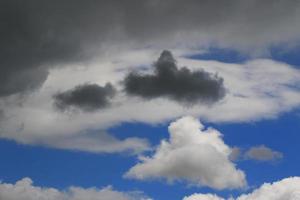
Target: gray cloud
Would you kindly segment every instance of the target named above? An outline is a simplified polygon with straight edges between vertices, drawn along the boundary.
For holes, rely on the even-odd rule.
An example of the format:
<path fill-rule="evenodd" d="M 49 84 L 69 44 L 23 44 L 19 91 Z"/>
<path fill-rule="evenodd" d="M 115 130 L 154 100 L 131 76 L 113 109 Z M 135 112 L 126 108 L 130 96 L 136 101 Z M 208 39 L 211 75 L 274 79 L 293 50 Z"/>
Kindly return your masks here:
<path fill-rule="evenodd" d="M 247 159 L 251 159 L 261 161 L 271 161 L 275 160 L 280 159 L 284 156 L 283 155 L 281 152 L 275 151 L 263 145 L 261 145 L 259 146 L 253 147 L 246 151 L 244 157 Z"/>
<path fill-rule="evenodd" d="M 284 43 L 293 44 L 298 44 L 300 32 L 299 24 L 300 16 L 300 2 L 295 0 L 288 1 L 282 0 L 277 1 L 267 0 L 240 1 L 196 0 L 179 1 L 169 0 L 164 1 L 154 0 L 146 0 L 142 1 L 134 0 L 127 2 L 119 0 L 114 1 L 104 0 L 95 1 L 65 0 L 42 1 L 36 0 L 2 0 L 0 4 L 0 71 L 0 97 L 31 90 L 39 87 L 46 80 L 49 67 L 62 64 L 87 60 L 99 54 L 99 48 L 106 48 L 112 44 L 130 43 L 140 47 L 150 44 L 156 46 L 174 45 L 182 43 L 187 44 L 211 45 L 216 46 L 257 50 L 263 49 L 271 45 L 276 45 Z"/>
<path fill-rule="evenodd" d="M 204 0 L 170 1 L 149 0 L 141 1 L 135 0 L 128 2 L 119 0 L 115 1 L 103 0 L 98 1 L 62 0 L 45 1 L 31 0 L 24 1 L 20 0 L 3 0 L 0 4 L 0 17 L 1 21 L 0 32 L 0 65 L 1 69 L 0 82 L 0 97 L 31 90 L 40 86 L 46 80 L 49 67 L 59 64 L 86 60 L 96 55 L 99 49 L 108 45 L 125 43 L 134 41 L 136 46 L 149 44 L 157 46 L 184 43 L 195 44 L 195 40 L 200 45 L 211 45 L 213 41 L 215 46 L 249 49 L 259 49 L 263 47 L 285 43 L 292 43 L 299 40 L 300 30 L 299 26 L 300 12 L 300 1 L 268 0 L 240 1 L 236 0 L 230 1 Z"/>
<path fill-rule="evenodd" d="M 95 110 L 107 107 L 110 105 L 110 100 L 115 94 L 115 88 L 109 83 L 108 83 L 103 87 L 96 84 L 85 84 L 77 86 L 73 89 L 58 93 L 52 97 L 55 99 L 55 106 L 62 111 L 72 108 L 76 108 L 80 109 L 84 111 L 95 111 Z"/>
<path fill-rule="evenodd" d="M 230 155 L 229 158 L 231 161 L 235 161 L 239 160 L 239 159 L 241 155 L 241 149 L 237 147 L 233 147 Z"/>
<path fill-rule="evenodd" d="M 209 73 L 203 70 L 192 72 L 187 67 L 178 68 L 175 60 L 170 52 L 165 50 L 161 54 L 158 60 L 154 65 L 155 70 L 153 75 L 141 75 L 136 72 L 132 72 L 124 79 L 125 90 L 128 94 L 142 97 L 146 99 L 161 97 L 166 97 L 181 102 L 187 103 L 206 102 L 210 103 L 215 102 L 224 97 L 225 93 L 225 89 L 223 85 L 223 79 L 214 74 Z"/>
<path fill-rule="evenodd" d="M 20 92 L 29 91 L 38 87 L 45 81 L 48 75 L 48 65 L 52 65 L 56 63 L 62 63 L 66 61 L 74 60 L 79 55 L 77 44 L 67 39 L 72 37 L 66 30 L 59 27 L 63 23 L 53 24 L 60 18 L 54 19 L 55 8 L 49 6 L 50 2 L 26 1 L 13 0 L 9 1 L 3 0 L 0 4 L 0 17 L 1 21 L 0 32 L 0 65 L 1 69 L 0 82 L 0 97 L 6 96 Z"/>

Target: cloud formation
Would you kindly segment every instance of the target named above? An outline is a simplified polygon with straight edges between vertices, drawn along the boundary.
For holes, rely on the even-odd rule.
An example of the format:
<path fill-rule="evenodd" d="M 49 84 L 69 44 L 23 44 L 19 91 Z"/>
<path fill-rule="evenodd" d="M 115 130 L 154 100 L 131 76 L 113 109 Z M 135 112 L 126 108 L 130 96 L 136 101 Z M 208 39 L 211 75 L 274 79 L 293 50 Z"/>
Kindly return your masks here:
<path fill-rule="evenodd" d="M 274 118 L 285 112 L 292 110 L 300 106 L 300 92 L 299 87 L 300 71 L 286 64 L 266 59 L 256 59 L 242 64 L 231 64 L 213 61 L 196 60 L 184 57 L 189 51 L 173 51 L 177 58 L 179 63 L 193 71 L 197 71 L 201 69 L 213 74 L 217 73 L 226 80 L 226 96 L 220 101 L 210 106 L 203 104 L 196 104 L 192 106 L 183 106 L 174 101 L 163 98 L 156 98 L 150 101 L 146 101 L 141 98 L 132 98 L 117 92 L 109 109 L 101 109 L 97 112 L 77 112 L 71 115 L 67 112 L 58 112 L 53 106 L 53 95 L 60 91 L 66 91 L 86 83 L 94 83 L 103 87 L 108 81 L 112 83 L 119 92 L 123 89 L 121 84 L 117 84 L 124 79 L 128 71 L 138 66 L 149 66 L 160 51 L 149 49 L 144 50 L 138 49 L 117 54 L 107 60 L 100 60 L 87 68 L 71 65 L 64 68 L 58 68 L 51 70 L 47 80 L 41 88 L 30 95 L 19 104 L 13 102 L 20 101 L 17 97 L 13 96 L 5 100 L 0 98 L 0 107 L 2 111 L 0 137 L 10 139 L 27 144 L 37 144 L 37 141 L 49 141 L 46 145 L 54 147 L 59 139 L 47 139 L 50 138 L 67 138 L 85 135 L 88 139 L 91 135 L 87 134 L 90 130 L 102 132 L 116 125 L 126 122 L 141 122 L 149 124 L 159 124 L 186 115 L 192 115 L 198 117 L 207 122 L 246 122 Z"/>
<path fill-rule="evenodd" d="M 191 195 L 187 197 L 184 197 L 183 200 L 225 200 L 225 199 L 218 196 L 214 194 L 201 194 L 198 193 Z"/>
<path fill-rule="evenodd" d="M 121 192 L 114 190 L 111 186 L 105 187 L 101 189 L 95 188 L 91 188 L 71 187 L 66 190 L 62 191 L 54 188 L 34 186 L 32 180 L 29 178 L 23 178 L 14 184 L 0 183 L 0 199 L 11 200 L 83 200 L 81 199 L 89 200 L 152 200 L 138 191 L 128 192 Z"/>
<path fill-rule="evenodd" d="M 263 145 L 261 145 L 259 146 L 251 147 L 250 149 L 246 151 L 244 157 L 247 159 L 251 159 L 261 161 L 272 161 L 280 159 L 284 156 L 283 155 L 281 152 L 275 151 Z"/>
<path fill-rule="evenodd" d="M 154 74 L 141 75 L 136 72 L 132 72 L 124 79 L 125 91 L 130 95 L 135 95 L 146 99 L 150 99 L 160 97 L 166 97 L 173 100 L 189 104 L 199 103 L 213 103 L 221 99 L 225 96 L 225 89 L 223 83 L 223 79 L 214 74 L 209 73 L 203 70 L 193 71 L 185 67 L 178 69 L 176 62 L 171 53 L 172 52 L 164 50 L 154 65 Z"/>
<path fill-rule="evenodd" d="M 0 83 L 0 97 L 7 96 L 17 93 L 26 91 L 30 91 L 42 85 L 47 78 L 48 73 L 48 69 L 50 65 L 60 64 L 71 61 L 75 61 L 80 55 L 78 42 L 72 41 L 71 30 L 67 30 L 67 27 L 63 27 L 62 24 L 67 24 L 58 14 L 58 4 L 47 2 L 42 3 L 38 1 L 32 0 L 24 2 L 18 0 L 6 1 L 8 0 L 1 1 L 0 10 L 1 25 L 0 30 L 0 40 L 1 44 L 0 51 L 0 64 L 1 68 Z M 61 3 L 62 8 L 66 6 Z"/>
<path fill-rule="evenodd" d="M 0 7 L 0 17 L 1 21 L 0 32 L 0 64 L 1 68 L 0 87 L 0 97 L 31 90 L 42 85 L 46 79 L 49 68 L 60 66 L 66 63 L 73 63 L 85 61 L 98 56 L 116 44 L 119 50 L 123 46 L 138 48 L 150 45 L 159 47 L 170 46 L 216 46 L 246 49 L 253 51 L 263 51 L 271 46 L 283 44 L 288 47 L 293 44 L 299 44 L 300 29 L 299 24 L 300 14 L 298 1 L 275 1 L 269 0 L 263 1 L 255 0 L 250 2 L 237 0 L 226 2 L 216 0 L 160 1 L 146 0 L 142 1 L 134 0 L 129 2 L 104 0 L 96 1 L 87 1 L 74 0 L 71 5 L 69 0 L 59 0 L 42 2 L 37 0 L 2 0 Z"/>
<path fill-rule="evenodd" d="M 83 151 L 94 153 L 123 153 L 123 152 L 131 154 L 138 154 L 151 149 L 150 145 L 147 139 L 135 137 L 129 137 L 122 140 L 115 137 L 103 131 L 96 131 L 98 132 L 93 132 L 77 134 L 66 136 L 58 136 L 43 138 L 39 140 L 35 141 L 35 143 L 53 147 L 61 149 L 66 149 L 70 150 Z"/>
<path fill-rule="evenodd" d="M 110 105 L 110 101 L 113 96 L 114 96 L 116 91 L 114 87 L 109 83 L 108 83 L 103 87 L 96 84 L 85 84 L 77 86 L 74 88 L 70 90 L 58 93 L 59 94 L 54 95 L 55 102 L 55 106 L 62 111 L 72 108 L 77 108 L 86 111 L 94 111 L 103 108 L 107 107 Z"/>
<path fill-rule="evenodd" d="M 296 200 L 300 199 L 300 177 L 289 177 L 291 178 L 286 178 L 271 184 L 269 183 L 265 183 L 259 188 L 248 194 L 243 194 L 236 198 L 228 198 L 228 200 L 283 200 Z M 214 194 L 193 194 L 193 195 L 186 197 L 183 198 L 183 200 L 225 200 L 225 198 L 220 197 Z"/>
<path fill-rule="evenodd" d="M 206 186 L 217 189 L 236 188 L 241 188 L 246 186 L 247 184 L 244 172 L 236 168 L 234 163 L 232 163 L 229 159 L 232 149 L 224 143 L 219 132 L 213 128 L 209 128 L 205 130 L 203 125 L 196 119 L 192 117 L 184 117 L 170 124 L 169 128 L 170 137 L 169 141 L 163 140 L 151 157 L 142 157 L 139 162 L 128 171 L 125 175 L 126 178 L 131 178 L 140 180 L 151 179 L 159 179 L 164 178 L 169 181 L 180 180 L 184 180 L 192 184 L 199 186 Z"/>

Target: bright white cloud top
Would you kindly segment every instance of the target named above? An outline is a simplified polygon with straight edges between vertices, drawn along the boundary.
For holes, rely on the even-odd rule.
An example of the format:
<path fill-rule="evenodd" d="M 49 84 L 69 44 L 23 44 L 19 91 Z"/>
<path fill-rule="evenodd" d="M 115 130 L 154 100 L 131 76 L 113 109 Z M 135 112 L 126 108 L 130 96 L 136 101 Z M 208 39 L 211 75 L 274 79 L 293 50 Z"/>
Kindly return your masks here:
<path fill-rule="evenodd" d="M 169 129 L 170 138 L 169 141 L 163 140 L 156 150 L 153 156 L 149 157 L 142 157 L 139 163 L 130 169 L 125 175 L 125 177 L 143 180 L 148 179 L 156 179 L 165 178 L 170 182 L 176 180 L 185 180 L 192 184 L 211 187 L 216 189 L 235 188 L 241 188 L 247 186 L 245 175 L 243 171 L 236 169 L 235 164 L 231 162 L 229 158 L 232 151 L 232 149 L 222 141 L 222 135 L 216 130 L 212 128 L 205 129 L 203 125 L 196 119 L 192 117 L 183 117 L 170 124 Z"/>
<path fill-rule="evenodd" d="M 79 200 L 83 199 L 92 200 L 153 200 L 139 191 L 125 192 L 116 191 L 110 186 L 101 189 L 93 188 L 70 187 L 66 190 L 60 190 L 53 188 L 35 186 L 30 178 L 25 178 L 18 181 L 14 184 L 4 183 L 0 183 L 0 198 L 7 200 L 71 200 Z M 273 183 L 264 183 L 262 186 L 250 193 L 241 195 L 236 198 L 229 197 L 228 200 L 298 200 L 300 197 L 300 177 L 289 177 Z M 226 200 L 224 198 L 214 194 L 200 194 L 197 193 L 192 195 L 184 197 L 183 200 Z"/>
<path fill-rule="evenodd" d="M 193 194 L 193 195 L 186 197 L 183 198 L 183 200 L 225 200 L 225 199 L 218 196 L 214 194 Z"/>
<path fill-rule="evenodd" d="M 209 72 L 216 73 L 224 79 L 224 85 L 227 91 L 225 98 L 218 102 L 209 106 L 199 103 L 190 107 L 186 107 L 168 99 L 160 98 L 146 101 L 142 99 L 128 96 L 122 92 L 123 88 L 121 82 L 128 72 L 133 68 L 137 69 L 141 66 L 147 66 L 143 68 L 145 73 L 152 73 L 151 63 L 157 58 L 160 52 L 154 49 L 146 49 L 148 50 L 129 51 L 125 53 L 106 57 L 102 57 L 97 60 L 92 60 L 88 63 L 67 66 L 51 70 L 47 80 L 41 88 L 21 99 L 19 95 L 14 95 L 1 99 L 0 103 L 4 113 L 1 122 L 2 131 L 0 137 L 12 139 L 27 144 L 40 144 L 54 147 L 95 152 L 117 152 L 128 151 L 139 152 L 149 149 L 147 141 L 141 138 L 128 138 L 124 141 L 109 135 L 105 130 L 123 122 L 131 122 L 160 123 L 177 118 L 183 115 L 191 115 L 210 122 L 236 122 L 253 121 L 268 118 L 274 118 L 283 113 L 298 107 L 300 103 L 300 92 L 298 87 L 300 76 L 300 70 L 286 64 L 266 59 L 259 59 L 240 64 L 231 64 L 213 61 L 207 61 L 190 59 L 183 56 L 195 53 L 187 50 L 177 50 L 173 51 L 178 61 L 178 66 L 186 66 L 192 70 L 203 69 Z M 53 105 L 53 95 L 60 91 L 71 89 L 78 85 L 86 83 L 95 83 L 103 86 L 108 82 L 113 83 L 119 92 L 109 107 L 93 112 L 58 112 Z"/>
<path fill-rule="evenodd" d="M 300 177 L 287 178 L 272 184 L 266 183 L 251 193 L 238 195 L 245 192 L 249 185 L 266 182 L 260 179 L 253 181 L 260 174 L 259 167 L 272 162 L 280 167 L 268 169 L 267 179 L 272 180 L 282 174 L 299 175 L 297 169 L 300 165 L 295 155 L 299 151 L 296 116 L 300 106 L 300 66 L 297 52 L 300 48 L 300 0 L 188 0 L 184 1 L 170 0 L 99 0 L 95 1 L 69 0 L 49 1 L 29 0 L 0 0 L 0 148 L 4 158 L 0 155 L 0 176 L 0 200 L 151 200 L 141 192 L 118 192 L 110 186 L 102 188 L 82 188 L 86 185 L 113 185 L 123 188 L 141 188 L 147 193 L 176 187 L 174 194 L 153 194 L 157 198 L 168 200 L 181 199 L 186 194 L 181 184 L 165 185 L 161 188 L 156 185 L 146 185 L 145 180 L 162 180 L 170 183 L 179 182 L 197 189 L 197 193 L 187 196 L 182 200 L 225 200 L 216 190 L 237 189 L 234 193 L 237 200 L 300 200 Z M 64 152 L 46 148 L 38 161 L 52 172 L 44 175 L 67 175 L 50 183 L 39 176 L 38 182 L 49 187 L 35 186 L 30 178 L 20 179 L 27 176 L 34 178 L 42 173 L 40 166 L 35 161 L 35 152 L 41 148 L 22 148 L 10 141 L 30 145 L 70 150 L 66 156 L 46 156 L 52 152 L 60 154 Z M 226 123 L 230 124 L 221 127 L 234 133 L 226 145 L 222 134 L 216 129 L 203 126 L 207 123 L 217 124 Z M 150 125 L 161 125 L 155 131 L 169 124 L 169 139 L 159 135 L 147 135 Z M 124 153 L 137 157 L 136 164 L 133 160 L 113 155 L 91 155 L 77 151 L 96 153 Z M 52 188 L 52 184 L 65 185 L 76 180 L 67 177 L 75 177 L 81 187 Z M 251 130 L 243 124 L 277 118 L 277 121 L 262 123 Z M 83 171 L 85 166 L 93 166 L 84 180 L 78 175 L 77 170 Z M 65 162 L 71 154 L 78 155 L 78 165 Z M 67 171 L 56 164 L 60 161 L 75 170 Z M 9 182 L 20 178 L 15 184 L 2 183 L 1 178 Z M 221 193 L 232 200 L 228 190 Z M 93 157 L 87 160 L 81 159 L 84 154 Z M 217 194 L 202 194 L 206 189 Z M 245 169 L 242 162 L 250 162 Z M 138 129 L 129 132 L 136 124 Z M 97 180 L 97 173 L 104 175 Z M 134 131 L 140 129 L 140 136 Z M 110 169 L 114 162 L 116 168 Z M 157 136 L 161 142 L 157 145 Z"/>
<path fill-rule="evenodd" d="M 32 180 L 29 178 L 23 178 L 14 184 L 0 183 L 0 199 L 7 200 L 80 200 L 84 199 L 89 200 L 152 200 L 149 198 L 144 196 L 141 192 L 137 191 L 129 192 L 128 193 L 124 192 L 120 192 L 115 190 L 110 186 L 101 189 L 93 188 L 87 188 L 87 189 L 79 187 L 71 187 L 66 190 L 61 191 L 57 189 L 53 188 L 45 187 L 34 186 Z"/>
<path fill-rule="evenodd" d="M 252 193 L 240 195 L 240 196 L 235 199 L 238 200 L 299 200 L 300 198 L 300 177 L 293 177 L 289 178 L 286 178 L 281 180 L 277 182 L 271 183 L 273 184 L 267 183 L 263 184 L 261 187 L 253 191 Z M 225 199 L 216 195 L 212 194 L 193 194 L 193 195 L 186 197 L 183 198 L 183 200 L 225 200 Z M 227 200 L 234 200 L 234 198 L 230 198 Z"/>

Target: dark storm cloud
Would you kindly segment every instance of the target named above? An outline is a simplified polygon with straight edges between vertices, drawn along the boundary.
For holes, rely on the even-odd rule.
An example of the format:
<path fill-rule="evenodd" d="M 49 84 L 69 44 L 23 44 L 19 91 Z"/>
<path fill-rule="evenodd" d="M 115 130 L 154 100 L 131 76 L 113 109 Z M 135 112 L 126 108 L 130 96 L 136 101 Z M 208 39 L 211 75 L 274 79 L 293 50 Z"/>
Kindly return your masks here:
<path fill-rule="evenodd" d="M 104 108 L 109 106 L 111 98 L 115 95 L 115 88 L 109 83 L 108 83 L 103 87 L 102 87 L 96 84 L 85 84 L 77 86 L 74 88 L 70 90 L 63 92 L 54 95 L 55 102 L 55 106 L 62 111 L 72 108 L 76 108 L 80 109 L 84 111 L 94 111 L 98 109 Z"/>
<path fill-rule="evenodd" d="M 105 49 L 107 45 L 134 42 L 134 46 L 176 44 L 181 42 L 194 44 L 194 38 L 201 43 L 209 44 L 213 42 L 221 46 L 234 47 L 264 46 L 270 44 L 275 45 L 279 43 L 299 40 L 300 30 L 299 22 L 300 18 L 300 1 L 294 0 L 267 0 L 263 1 L 259 0 L 244 1 L 236 0 L 229 1 L 209 0 L 133 0 L 129 1 L 119 0 L 29 0 L 0 0 L 0 97 L 34 89 L 43 84 L 47 77 L 49 67 L 60 66 L 65 63 L 85 61 L 99 54 L 99 48 Z M 195 37 L 191 37 L 190 33 L 197 33 Z"/>
<path fill-rule="evenodd" d="M 45 16 L 48 13 L 43 13 L 43 5 L 34 4 L 38 2 L 30 1 L 15 1 L 17 0 L 7 1 L 0 1 L 0 44 L 1 42 L 0 51 L 0 97 L 5 96 L 24 91 L 31 90 L 41 85 L 46 80 L 48 73 L 47 67 L 42 65 L 53 64 L 56 62 L 62 62 L 70 59 L 75 56 L 77 49 L 71 44 L 67 40 L 63 41 L 65 35 L 56 33 L 51 25 L 46 22 Z M 61 38 L 58 37 L 60 34 Z"/>
<path fill-rule="evenodd" d="M 0 109 L 0 123 L 1 121 L 5 116 L 4 113 L 4 111 Z"/>
<path fill-rule="evenodd" d="M 124 80 L 125 90 L 129 95 L 136 95 L 148 99 L 160 97 L 166 97 L 181 102 L 190 104 L 199 102 L 212 103 L 217 101 L 224 97 L 225 91 L 223 83 L 223 79 L 214 74 L 209 73 L 203 70 L 193 72 L 185 67 L 178 69 L 176 62 L 170 51 L 163 51 L 158 60 L 154 65 L 155 70 L 153 74 L 142 75 L 132 71 Z"/>
<path fill-rule="evenodd" d="M 49 67 L 62 66 L 63 64 L 86 61 L 94 56 L 94 50 L 95 46 L 100 45 L 101 41 L 106 41 L 106 35 L 114 29 L 115 23 L 112 15 L 108 15 L 112 8 L 108 9 L 111 5 L 106 6 L 104 1 L 57 0 L 49 1 L 30 0 L 26 1 L 18 0 L 1 0 L 0 5 L 0 97 L 31 90 L 41 86 L 47 78 Z"/>

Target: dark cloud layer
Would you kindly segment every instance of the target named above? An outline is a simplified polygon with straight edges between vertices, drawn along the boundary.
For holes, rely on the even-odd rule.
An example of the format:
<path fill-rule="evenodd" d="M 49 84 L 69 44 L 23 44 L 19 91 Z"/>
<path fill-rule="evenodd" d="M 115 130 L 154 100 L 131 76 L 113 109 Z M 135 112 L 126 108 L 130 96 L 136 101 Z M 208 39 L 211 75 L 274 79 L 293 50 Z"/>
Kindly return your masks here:
<path fill-rule="evenodd" d="M 300 17 L 300 1 L 294 0 L 267 0 L 263 1 L 259 0 L 244 1 L 236 0 L 229 1 L 209 0 L 188 0 L 184 1 L 176 0 L 133 0 L 129 1 L 119 0 L 44 0 L 0 0 L 0 97 L 31 90 L 36 88 L 43 84 L 47 77 L 49 67 L 62 65 L 66 63 L 83 61 L 98 55 L 99 48 L 105 48 L 113 43 L 118 44 L 132 42 L 136 45 L 143 45 L 147 44 L 156 45 L 176 44 L 182 42 L 186 43 L 192 38 L 201 43 L 211 44 L 212 40 L 216 44 L 227 47 L 254 47 L 280 44 L 284 42 L 294 42 L 299 39 L 300 31 L 299 21 Z M 190 33 L 197 33 L 195 37 L 191 37 Z M 196 41 L 192 40 L 192 45 Z"/>
<path fill-rule="evenodd" d="M 62 33 L 58 28 L 55 33 L 55 28 L 49 23 L 46 21 L 53 21 L 46 19 L 47 12 L 43 14 L 43 8 L 45 9 L 42 2 L 39 3 L 34 1 L 20 1 L 16 0 L 8 1 L 5 0 L 0 2 L 0 20 L 1 24 L 0 29 L 0 67 L 1 71 L 0 76 L 0 97 L 9 95 L 20 92 L 31 90 L 41 85 L 47 79 L 48 71 L 46 65 L 63 62 L 70 59 L 75 56 L 77 49 L 72 44 L 68 42 L 66 35 Z"/>
<path fill-rule="evenodd" d="M 171 53 L 171 52 L 165 50 L 161 54 L 158 60 L 154 65 L 155 70 L 153 74 L 142 75 L 136 72 L 131 73 L 124 79 L 125 91 L 130 95 L 136 95 L 148 99 L 160 97 L 166 97 L 180 102 L 189 103 L 187 104 L 199 102 L 212 103 L 217 101 L 224 97 L 225 93 L 225 89 L 223 83 L 223 79 L 214 74 L 209 73 L 203 70 L 193 72 L 185 67 L 178 69 L 176 62 Z"/>
<path fill-rule="evenodd" d="M 105 9 L 106 6 L 104 1 L 58 0 L 45 0 L 47 1 L 31 0 L 26 1 L 18 0 L 1 0 L 0 5 L 0 98 L 9 95 L 26 91 L 30 91 L 42 85 L 47 78 L 49 67 L 61 66 L 67 63 L 81 62 L 89 59 L 95 56 L 94 47 L 107 39 L 105 36 L 113 29 L 114 24 L 113 19 L 106 10 L 113 10 L 111 9 Z"/>
<path fill-rule="evenodd" d="M 55 106 L 62 111 L 72 108 L 77 108 L 84 111 L 94 111 L 98 109 L 104 108 L 109 106 L 111 98 L 115 95 L 115 88 L 109 83 L 108 83 L 103 87 L 102 87 L 96 84 L 85 84 L 77 86 L 73 89 L 63 92 L 54 95 L 55 102 Z"/>

